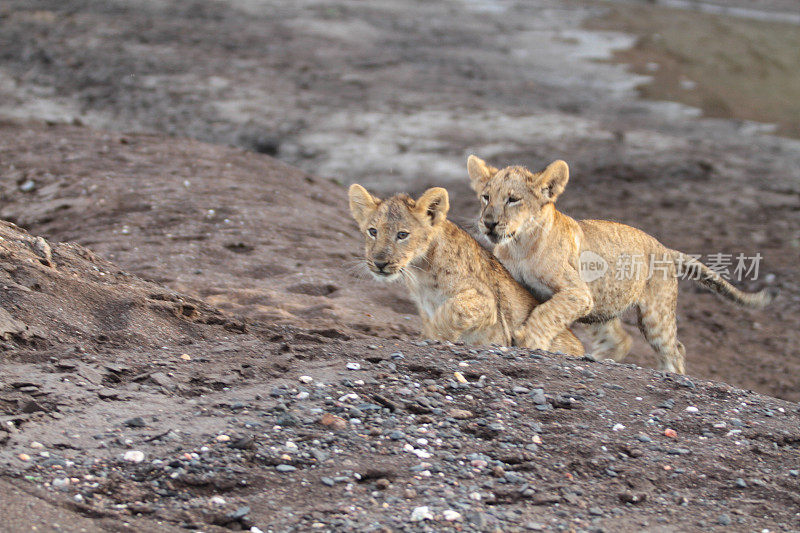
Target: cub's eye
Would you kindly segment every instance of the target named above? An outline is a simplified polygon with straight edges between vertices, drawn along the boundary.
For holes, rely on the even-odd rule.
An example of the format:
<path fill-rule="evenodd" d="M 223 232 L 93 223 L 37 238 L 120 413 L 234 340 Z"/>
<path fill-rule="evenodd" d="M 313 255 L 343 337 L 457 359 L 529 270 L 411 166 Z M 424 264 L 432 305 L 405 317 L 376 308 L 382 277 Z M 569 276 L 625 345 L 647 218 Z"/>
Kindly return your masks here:
<path fill-rule="evenodd" d="M 482 195 L 482 200 L 487 203 L 489 202 L 489 195 Z"/>
<path fill-rule="evenodd" d="M 507 198 L 507 203 L 509 204 L 513 204 L 518 203 L 521 199 L 518 197 L 512 197 L 514 196 Z"/>
<path fill-rule="evenodd" d="M 406 239 L 409 235 L 409 233 L 404 231 L 401 231 L 397 233 L 397 239 L 400 240 Z"/>
<path fill-rule="evenodd" d="M 377 229 L 375 228 L 370 228 L 368 229 L 368 233 L 371 237 L 375 237 L 377 234 Z"/>

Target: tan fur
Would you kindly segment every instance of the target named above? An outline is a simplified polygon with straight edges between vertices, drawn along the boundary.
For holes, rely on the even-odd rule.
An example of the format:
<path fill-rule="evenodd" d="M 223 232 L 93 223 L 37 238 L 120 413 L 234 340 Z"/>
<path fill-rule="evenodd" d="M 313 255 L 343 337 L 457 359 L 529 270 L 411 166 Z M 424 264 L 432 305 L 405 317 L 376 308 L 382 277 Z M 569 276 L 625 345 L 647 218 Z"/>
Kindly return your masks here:
<path fill-rule="evenodd" d="M 351 212 L 365 238 L 365 262 L 375 278 L 385 281 L 401 279 L 405 282 L 419 310 L 425 337 L 439 340 L 456 341 L 461 340 L 471 344 L 512 345 L 512 331 L 524 324 L 537 304 L 534 297 L 514 280 L 505 268 L 467 233 L 445 218 L 450 205 L 447 191 L 441 188 L 430 188 L 416 201 L 405 195 L 396 195 L 382 202 L 358 184 L 350 186 L 349 195 Z M 583 356 L 583 345 L 565 326 L 538 348 Z M 524 342 L 516 345 L 527 347 Z"/>
<path fill-rule="evenodd" d="M 482 204 L 480 229 L 495 243 L 494 254 L 507 269 L 543 303 L 532 312 L 528 321 L 514 332 L 515 341 L 534 347 L 546 346 L 554 335 L 577 320 L 588 324 L 595 346 L 594 357 L 621 361 L 630 349 L 631 339 L 623 329 L 619 317 L 627 308 L 634 307 L 638 310 L 640 330 L 659 357 L 661 370 L 685 373 L 685 349 L 677 339 L 675 310 L 678 290 L 677 275 L 684 274 L 731 301 L 751 307 L 762 307 L 774 298 L 773 292 L 745 293 L 735 288 L 706 266 L 680 252 L 666 248 L 654 238 L 639 230 L 623 224 L 598 220 L 577 221 L 557 211 L 554 204 L 569 180 L 568 165 L 563 161 L 555 161 L 541 172 L 533 173 L 522 167 L 512 166 L 498 170 L 473 155 L 468 158 L 468 169 L 472 188 L 477 192 Z M 599 279 L 589 280 L 586 271 L 581 275 L 580 259 L 590 252 L 600 257 L 609 268 Z M 620 266 L 635 263 L 630 258 L 640 258 L 639 272 L 632 268 L 630 280 L 627 275 L 618 276 Z"/>

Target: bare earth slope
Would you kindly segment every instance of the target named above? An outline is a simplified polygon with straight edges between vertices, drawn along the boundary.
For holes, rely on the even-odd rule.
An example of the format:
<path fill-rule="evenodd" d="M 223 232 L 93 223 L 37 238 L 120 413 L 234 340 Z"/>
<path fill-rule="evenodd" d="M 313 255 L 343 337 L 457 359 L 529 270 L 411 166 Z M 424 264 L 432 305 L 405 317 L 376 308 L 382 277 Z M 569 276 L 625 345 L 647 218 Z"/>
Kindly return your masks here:
<path fill-rule="evenodd" d="M 702 379 L 668 375 L 631 365 L 603 364 L 518 350 L 480 349 L 407 340 L 416 324 L 392 308 L 409 304 L 389 289 L 350 283 L 342 265 L 360 246 L 341 202 L 342 189 L 262 156 L 200 143 L 153 136 L 122 136 L 73 127 L 2 124 L 4 216 L 58 237 L 90 241 L 92 249 L 36 238 L 11 224 L 0 223 L 0 265 L 3 338 L 0 371 L 0 483 L 6 493 L 0 507 L 13 531 L 26 530 L 24 509 L 36 505 L 36 526 L 73 531 L 163 531 L 181 528 L 216 532 L 256 526 L 262 530 L 546 530 L 681 531 L 713 528 L 796 530 L 800 472 L 796 471 L 800 433 L 799 405 Z M 390 320 L 409 325 L 393 331 L 380 326 Z M 156 281 L 122 271 L 105 257 Z"/>
<path fill-rule="evenodd" d="M 345 335 L 365 333 L 414 338 L 419 326 L 415 309 L 400 286 L 389 288 L 348 275 L 362 249 L 359 235 L 347 211 L 345 189 L 251 152 L 185 140 L 165 141 L 163 137 L 95 132 L 84 127 L 5 124 L 0 130 L 1 216 L 45 237 L 85 244 L 128 270 L 247 317 L 341 331 Z M 779 244 L 777 222 L 773 222 L 760 249 L 765 256 L 761 274 L 776 273 L 784 292 L 783 298 L 764 311 L 749 311 L 732 306 L 686 282 L 680 298 L 680 337 L 687 346 L 688 373 L 718 379 L 791 400 L 800 400 L 800 359 L 796 355 L 798 303 L 793 279 L 798 275 L 793 250 Z M 640 168 L 617 164 L 591 180 L 576 178 L 563 202 L 567 213 L 584 198 L 593 198 L 593 209 L 602 213 L 628 203 L 632 218 L 650 219 L 651 228 L 667 245 L 687 251 L 708 250 L 743 251 L 742 240 L 753 234 L 753 218 L 728 219 L 704 199 L 714 197 L 716 186 L 701 166 L 653 160 L 646 176 Z M 631 362 L 653 367 L 654 360 L 640 333 L 630 326 L 637 344 Z M 683 208 L 678 191 L 707 191 L 694 201 L 702 205 L 686 217 L 675 214 Z M 782 197 L 760 192 L 760 202 L 778 202 L 769 212 L 774 217 L 783 212 L 796 216 Z M 764 208 L 751 206 L 751 216 L 765 217 Z M 674 185 L 677 175 L 692 183 Z M 647 206 L 653 203 L 665 206 L 655 212 Z M 611 181 L 625 180 L 624 185 L 609 186 Z"/>

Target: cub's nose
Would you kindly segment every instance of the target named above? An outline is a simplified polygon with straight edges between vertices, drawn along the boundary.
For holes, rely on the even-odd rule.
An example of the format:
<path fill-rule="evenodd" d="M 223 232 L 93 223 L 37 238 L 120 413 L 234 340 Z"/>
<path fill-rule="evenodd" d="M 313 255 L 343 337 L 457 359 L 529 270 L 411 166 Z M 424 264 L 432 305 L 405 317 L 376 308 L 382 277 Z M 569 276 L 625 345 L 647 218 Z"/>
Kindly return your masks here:
<path fill-rule="evenodd" d="M 373 261 L 373 262 L 375 266 L 379 271 L 383 271 L 384 269 L 388 264 L 388 262 L 382 261 Z"/>
<path fill-rule="evenodd" d="M 483 222 L 489 233 L 495 232 L 494 231 L 498 223 L 496 222 L 485 221 Z"/>

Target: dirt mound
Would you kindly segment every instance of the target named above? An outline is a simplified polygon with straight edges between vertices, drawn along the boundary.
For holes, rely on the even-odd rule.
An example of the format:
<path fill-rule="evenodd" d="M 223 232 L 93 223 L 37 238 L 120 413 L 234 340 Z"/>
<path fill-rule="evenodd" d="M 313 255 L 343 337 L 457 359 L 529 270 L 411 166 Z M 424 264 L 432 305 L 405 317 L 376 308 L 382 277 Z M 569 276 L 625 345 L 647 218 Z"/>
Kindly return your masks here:
<path fill-rule="evenodd" d="M 200 298 L 221 309 L 258 320 L 340 330 L 346 334 L 379 333 L 384 336 L 413 336 L 417 330 L 415 309 L 399 290 L 362 282 L 347 274 L 348 267 L 356 262 L 361 245 L 342 188 L 266 157 L 244 151 L 187 140 L 166 140 L 159 136 L 98 133 L 81 127 L 5 124 L 0 128 L 2 168 L 0 217 L 54 240 L 78 242 L 140 276 Z M 49 144 L 56 138 L 59 146 Z"/>
<path fill-rule="evenodd" d="M 0 294 L 0 336 L 3 340 L 0 346 L 12 359 L 23 358 L 30 352 L 41 354 L 43 349 L 70 346 L 77 352 L 105 350 L 109 348 L 152 348 L 165 344 L 186 343 L 217 335 L 220 328 L 208 328 L 212 324 L 230 331 L 244 332 L 244 323 L 224 315 L 219 311 L 200 301 L 131 275 L 79 245 L 69 243 L 52 245 L 42 237 L 34 237 L 12 224 L 0 221 L 0 282 L 3 290 Z"/>
<path fill-rule="evenodd" d="M 800 442 L 799 405 L 724 385 L 625 365 L 594 362 L 517 349 L 485 348 L 405 340 L 415 328 L 391 329 L 380 321 L 402 323 L 408 302 L 390 289 L 342 283 L 342 265 L 360 246 L 339 199 L 340 189 L 261 156 L 189 141 L 106 135 L 81 128 L 7 125 L 3 128 L 5 171 L 3 211 L 24 224 L 91 243 L 94 250 L 32 236 L 12 224 L 0 223 L 2 361 L 0 381 L 0 480 L 9 493 L 0 508 L 15 529 L 31 504 L 41 509 L 35 520 L 46 530 L 56 518 L 62 529 L 167 531 L 172 529 L 349 530 L 685 530 L 724 526 L 745 529 L 796 528 L 800 475 L 795 460 Z M 162 282 L 141 280 L 99 257 L 99 250 Z M 65 153 L 52 150 L 54 137 Z"/>

